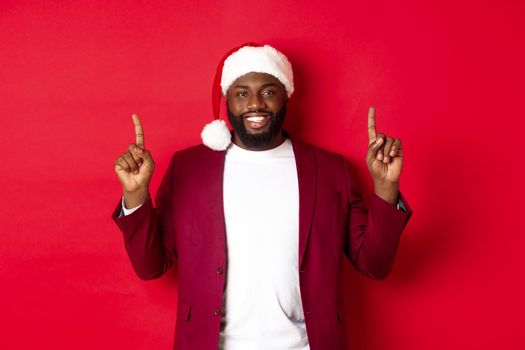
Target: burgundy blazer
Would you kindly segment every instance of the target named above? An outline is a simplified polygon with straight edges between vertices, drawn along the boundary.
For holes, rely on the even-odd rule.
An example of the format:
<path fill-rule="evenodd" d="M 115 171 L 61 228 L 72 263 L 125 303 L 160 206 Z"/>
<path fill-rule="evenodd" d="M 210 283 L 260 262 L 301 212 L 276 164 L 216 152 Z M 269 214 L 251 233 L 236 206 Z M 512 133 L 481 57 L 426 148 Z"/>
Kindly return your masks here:
<path fill-rule="evenodd" d="M 174 350 L 215 350 L 218 346 L 224 285 L 228 268 L 225 223 L 223 208 L 223 173 L 226 151 L 214 151 L 201 144 L 175 152 L 159 187 L 154 208 L 151 198 L 131 215 L 119 217 L 121 209 L 120 200 L 112 216 L 123 234 L 125 247 L 138 278 L 145 280 L 158 278 L 174 263 L 178 264 L 178 304 L 174 346 Z M 399 194 L 405 205 L 406 213 L 373 194 L 366 209 L 363 198 L 352 179 L 347 162 L 344 157 L 292 138 L 292 142 L 297 168 L 299 192 L 299 271 L 300 289 L 310 350 L 344 350 L 346 341 L 342 308 L 341 275 L 343 256 L 347 257 L 359 272 L 373 279 L 383 279 L 389 274 L 394 260 L 401 233 L 412 213 L 405 199 Z"/>

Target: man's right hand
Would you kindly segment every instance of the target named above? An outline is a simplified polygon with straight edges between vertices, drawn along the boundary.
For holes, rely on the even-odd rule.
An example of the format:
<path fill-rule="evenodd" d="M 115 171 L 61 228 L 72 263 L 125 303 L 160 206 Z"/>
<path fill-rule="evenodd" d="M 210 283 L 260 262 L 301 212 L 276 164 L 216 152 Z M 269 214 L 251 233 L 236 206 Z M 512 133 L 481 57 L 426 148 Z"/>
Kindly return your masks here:
<path fill-rule="evenodd" d="M 123 189 L 124 199 L 126 208 L 133 208 L 142 204 L 146 201 L 149 193 L 149 183 L 155 167 L 155 164 L 149 152 L 145 149 L 144 142 L 144 135 L 142 126 L 138 115 L 133 114 L 132 117 L 135 128 L 136 144 L 130 144 L 127 151 L 125 152 L 116 159 L 114 168 Z"/>

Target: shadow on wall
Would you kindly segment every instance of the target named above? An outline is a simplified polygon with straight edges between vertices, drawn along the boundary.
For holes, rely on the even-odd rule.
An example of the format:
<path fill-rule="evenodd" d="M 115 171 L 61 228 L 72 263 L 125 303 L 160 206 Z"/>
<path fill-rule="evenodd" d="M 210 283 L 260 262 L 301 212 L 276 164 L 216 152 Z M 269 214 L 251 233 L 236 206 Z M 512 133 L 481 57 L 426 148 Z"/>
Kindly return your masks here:
<path fill-rule="evenodd" d="M 143 286 L 144 293 L 147 295 L 148 300 L 152 301 L 152 303 L 162 305 L 162 309 L 166 310 L 166 312 L 171 314 L 175 317 L 174 309 L 177 304 L 176 300 L 178 300 L 178 265 L 176 261 L 173 264 L 159 279 L 150 281 L 143 281 L 139 280 L 136 282 Z"/>

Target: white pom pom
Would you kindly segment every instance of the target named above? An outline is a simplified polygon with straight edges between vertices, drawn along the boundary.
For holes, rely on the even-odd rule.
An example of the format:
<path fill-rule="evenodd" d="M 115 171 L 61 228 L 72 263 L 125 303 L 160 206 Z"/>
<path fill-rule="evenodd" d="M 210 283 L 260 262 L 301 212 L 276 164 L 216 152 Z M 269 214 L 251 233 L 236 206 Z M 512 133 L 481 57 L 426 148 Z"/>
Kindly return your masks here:
<path fill-rule="evenodd" d="M 203 144 L 214 150 L 219 151 L 225 150 L 229 146 L 231 142 L 231 133 L 226 124 L 223 120 L 215 120 L 205 125 L 201 133 Z"/>

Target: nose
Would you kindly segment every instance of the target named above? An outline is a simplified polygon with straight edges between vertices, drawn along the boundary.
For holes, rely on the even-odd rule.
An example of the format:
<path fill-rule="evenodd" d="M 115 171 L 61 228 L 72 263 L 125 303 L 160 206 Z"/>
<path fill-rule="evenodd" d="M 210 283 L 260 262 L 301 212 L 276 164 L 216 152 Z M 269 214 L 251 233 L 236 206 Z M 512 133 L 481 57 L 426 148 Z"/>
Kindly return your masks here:
<path fill-rule="evenodd" d="M 247 108 L 251 110 L 257 110 L 265 108 L 266 106 L 263 99 L 262 98 L 259 94 L 252 94 L 249 99 L 247 104 Z"/>

